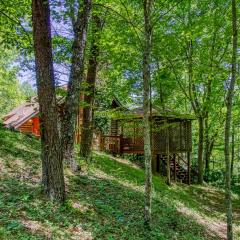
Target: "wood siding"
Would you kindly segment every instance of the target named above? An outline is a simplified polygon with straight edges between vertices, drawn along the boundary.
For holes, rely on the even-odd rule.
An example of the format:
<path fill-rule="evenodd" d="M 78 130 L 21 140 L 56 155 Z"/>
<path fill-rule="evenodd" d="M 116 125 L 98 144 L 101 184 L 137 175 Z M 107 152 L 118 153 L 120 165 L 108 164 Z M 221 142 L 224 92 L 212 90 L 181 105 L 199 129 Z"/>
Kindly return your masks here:
<path fill-rule="evenodd" d="M 27 133 L 32 133 L 32 123 L 33 125 L 32 119 L 31 119 L 27 121 L 21 125 L 18 129 L 20 132 Z"/>

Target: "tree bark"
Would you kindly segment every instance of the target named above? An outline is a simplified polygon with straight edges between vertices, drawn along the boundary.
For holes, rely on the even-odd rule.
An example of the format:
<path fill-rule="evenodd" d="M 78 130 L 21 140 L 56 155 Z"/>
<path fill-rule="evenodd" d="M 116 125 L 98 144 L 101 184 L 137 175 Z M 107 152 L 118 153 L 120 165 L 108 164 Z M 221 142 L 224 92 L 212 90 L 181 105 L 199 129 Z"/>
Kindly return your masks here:
<path fill-rule="evenodd" d="M 64 111 L 64 115 L 62 125 L 62 143 L 64 147 L 64 159 L 68 162 L 70 162 L 71 168 L 73 171 L 77 171 L 79 167 L 75 159 L 74 148 L 74 137 L 75 131 L 78 112 L 80 104 L 80 92 L 81 84 L 84 78 L 84 61 L 86 44 L 87 34 L 89 19 L 91 8 L 92 0 L 84 0 L 82 12 L 79 8 L 77 20 L 73 27 L 74 29 L 74 39 L 72 49 L 73 53 L 71 66 L 70 77 L 68 84 L 68 90 L 65 102 Z"/>
<path fill-rule="evenodd" d="M 204 121 L 203 117 L 199 117 L 198 119 L 199 129 L 199 135 L 198 152 L 198 182 L 199 184 L 203 184 L 203 156 L 204 134 Z"/>
<path fill-rule="evenodd" d="M 210 143 L 209 134 L 208 117 L 208 113 L 205 119 L 205 132 L 204 130 L 205 136 L 205 144 L 204 155 L 205 169 L 205 173 L 209 174 L 210 164 L 210 152 L 209 154 L 210 147 Z"/>
<path fill-rule="evenodd" d="M 37 86 L 40 119 L 41 143 L 42 176 L 43 185 L 46 196 L 53 200 L 64 201 L 65 197 L 65 190 L 62 155 L 60 144 L 58 110 L 55 92 L 55 84 L 53 66 L 50 21 L 50 15 L 49 2 L 45 0 L 33 0 L 32 3 L 33 38 L 34 42 L 35 62 L 36 66 Z"/>
<path fill-rule="evenodd" d="M 200 101 L 199 100 L 196 93 L 196 87 L 194 82 L 193 61 L 193 42 L 194 41 L 190 40 L 187 45 L 188 45 L 188 55 L 187 53 L 188 61 L 188 71 L 189 83 L 188 87 L 190 102 L 197 117 L 198 115 L 199 132 L 198 153 L 198 183 L 201 184 L 203 183 L 203 159 L 204 139 L 204 115 L 201 109 Z M 189 6 L 189 20 L 191 24 L 190 17 L 190 15 L 191 3 Z"/>
<path fill-rule="evenodd" d="M 238 38 L 237 21 L 237 17 L 236 0 L 232 0 L 232 55 L 231 78 L 229 87 L 227 92 L 226 105 L 227 110 L 226 114 L 225 127 L 225 146 L 224 150 L 225 154 L 226 179 L 225 184 L 226 182 L 225 189 L 226 206 L 227 226 L 227 238 L 228 240 L 232 240 L 233 238 L 232 219 L 232 211 L 231 188 L 231 173 L 230 150 L 230 134 L 232 114 L 232 106 L 234 95 L 234 88 L 236 80 L 237 74 L 236 68 L 237 66 L 237 44 Z"/>
<path fill-rule="evenodd" d="M 151 220 L 152 186 L 152 158 L 151 147 L 150 124 L 149 118 L 150 104 L 150 83 L 151 79 L 150 70 L 151 46 L 152 31 L 151 27 L 150 16 L 151 14 L 152 0 L 143 0 L 144 16 L 144 34 L 143 57 L 143 89 L 144 99 L 143 103 L 144 117 L 143 115 L 144 133 L 144 148 L 145 170 L 145 222 L 148 227 L 150 227 Z"/>
<path fill-rule="evenodd" d="M 91 151 L 93 135 L 93 117 L 94 111 L 93 109 L 95 93 L 95 85 L 96 81 L 97 71 L 99 52 L 99 34 L 98 34 L 101 28 L 101 20 L 98 16 L 94 15 L 93 18 L 92 42 L 91 44 L 90 51 L 90 57 L 89 57 L 87 74 L 86 83 L 86 87 L 84 90 L 84 106 L 86 103 L 86 105 L 83 109 L 83 113 L 81 133 L 80 155 L 84 158 L 88 160 L 91 155 Z"/>
<path fill-rule="evenodd" d="M 234 164 L 235 154 L 235 132 L 234 134 L 235 129 L 233 125 L 232 128 L 232 141 L 231 146 L 232 144 L 231 149 L 232 147 L 231 151 L 232 149 L 231 154 L 231 178 L 233 175 Z"/>

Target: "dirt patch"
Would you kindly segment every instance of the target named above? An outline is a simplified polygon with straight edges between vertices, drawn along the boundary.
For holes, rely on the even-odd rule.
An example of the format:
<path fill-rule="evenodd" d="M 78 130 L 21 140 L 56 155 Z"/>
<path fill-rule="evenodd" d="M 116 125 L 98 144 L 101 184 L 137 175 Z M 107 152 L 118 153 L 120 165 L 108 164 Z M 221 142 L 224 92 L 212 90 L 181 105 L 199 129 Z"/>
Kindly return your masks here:
<path fill-rule="evenodd" d="M 228 239 L 226 237 L 227 228 L 226 223 L 220 220 L 215 220 L 207 218 L 209 217 L 204 216 L 204 217 L 196 212 L 195 212 L 190 209 L 186 207 L 181 204 L 180 203 L 177 209 L 180 213 L 181 213 L 192 218 L 198 223 L 204 227 L 209 235 L 214 237 L 218 237 L 219 239 L 220 240 L 224 240 Z"/>
<path fill-rule="evenodd" d="M 34 234 L 36 233 L 40 234 L 44 236 L 48 239 L 51 239 L 51 232 L 48 227 L 44 226 L 41 222 L 30 220 L 21 220 L 21 224 L 29 231 Z"/>
<path fill-rule="evenodd" d="M 69 229 L 68 228 L 68 232 L 71 232 L 71 236 L 72 235 L 70 239 L 73 240 L 93 240 L 92 234 L 89 232 L 85 230 L 79 225 L 80 226 L 73 227 Z"/>

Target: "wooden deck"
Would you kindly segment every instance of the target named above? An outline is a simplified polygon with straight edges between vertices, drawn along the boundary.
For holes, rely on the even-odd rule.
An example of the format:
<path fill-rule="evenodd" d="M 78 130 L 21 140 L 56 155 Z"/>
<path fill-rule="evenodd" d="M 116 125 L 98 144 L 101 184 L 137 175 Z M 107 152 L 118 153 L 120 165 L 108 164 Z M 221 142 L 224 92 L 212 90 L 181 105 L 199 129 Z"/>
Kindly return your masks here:
<path fill-rule="evenodd" d="M 169 155 L 170 162 L 171 178 L 178 181 L 189 184 L 191 183 L 191 172 L 197 175 L 193 170 L 192 172 L 190 161 L 191 163 L 191 155 L 189 151 L 187 152 L 175 149 L 175 152 L 167 152 L 167 147 L 164 151 L 162 147 L 158 149 L 156 148 L 159 144 L 152 147 L 152 165 L 153 173 L 164 175 L 166 174 L 167 159 Z M 116 154 L 120 155 L 125 154 L 144 154 L 144 145 L 143 138 L 135 138 L 135 139 L 127 137 L 110 135 L 106 135 L 101 137 L 100 146 L 100 151 L 105 151 L 111 154 Z"/>

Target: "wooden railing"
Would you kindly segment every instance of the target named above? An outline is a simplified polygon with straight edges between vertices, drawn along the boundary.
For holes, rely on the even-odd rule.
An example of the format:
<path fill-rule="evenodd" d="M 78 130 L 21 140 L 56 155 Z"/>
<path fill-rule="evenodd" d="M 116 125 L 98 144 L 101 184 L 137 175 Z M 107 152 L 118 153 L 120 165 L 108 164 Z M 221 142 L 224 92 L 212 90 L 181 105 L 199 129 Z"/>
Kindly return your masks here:
<path fill-rule="evenodd" d="M 184 168 L 188 171 L 189 185 L 190 183 L 191 182 L 195 182 L 197 175 L 198 177 L 198 172 L 193 168 L 191 167 L 190 162 L 186 161 L 183 157 L 178 154 L 175 156 L 177 156 L 177 160 L 179 165 L 183 167 L 186 167 Z"/>
<path fill-rule="evenodd" d="M 189 163 L 183 158 L 178 154 L 177 155 L 180 166 L 182 162 L 186 167 L 187 167 Z M 194 175 L 198 175 L 198 173 L 195 169 L 190 166 L 189 166 L 192 173 L 194 173 Z"/>
<path fill-rule="evenodd" d="M 121 145 L 122 137 L 120 136 L 106 135 L 101 137 L 100 150 L 102 151 L 106 151 L 112 153 L 120 154 L 121 152 Z"/>
<path fill-rule="evenodd" d="M 188 166 L 188 162 L 178 154 L 177 155 L 176 153 L 177 161 L 179 164 L 180 165 L 185 168 L 189 167 Z"/>
<path fill-rule="evenodd" d="M 122 148 L 123 152 L 132 152 L 134 153 L 136 151 L 143 151 L 144 147 L 143 139 L 142 137 L 140 138 L 122 138 Z"/>
<path fill-rule="evenodd" d="M 132 138 L 124 138 L 121 136 L 110 135 L 106 135 L 101 137 L 101 151 L 107 151 L 107 152 L 120 154 L 124 152 L 127 153 L 133 153 L 137 151 L 138 152 L 143 152 L 144 147 L 143 142 L 143 138 L 136 139 Z"/>

